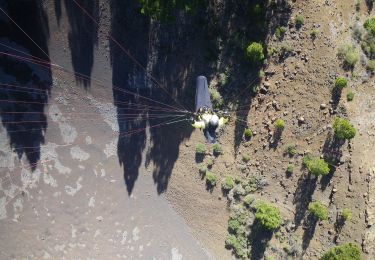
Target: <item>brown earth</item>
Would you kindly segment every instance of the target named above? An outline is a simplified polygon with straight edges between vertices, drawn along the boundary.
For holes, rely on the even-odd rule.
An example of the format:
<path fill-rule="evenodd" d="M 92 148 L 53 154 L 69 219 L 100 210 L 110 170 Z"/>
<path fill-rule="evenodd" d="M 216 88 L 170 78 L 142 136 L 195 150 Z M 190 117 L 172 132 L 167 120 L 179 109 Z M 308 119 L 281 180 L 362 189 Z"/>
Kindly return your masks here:
<path fill-rule="evenodd" d="M 268 60 L 262 85 L 266 90 L 258 95 L 251 105 L 251 109 L 245 117 L 250 128 L 257 133 L 249 142 L 242 141 L 238 149 L 233 148 L 235 127 L 235 116 L 219 140 L 224 150 L 224 155 L 216 158 L 210 153 L 205 160 L 214 159 L 215 163 L 212 170 L 222 178 L 227 175 L 247 177 L 245 176 L 259 175 L 266 179 L 269 185 L 255 195 L 263 200 L 273 202 L 280 208 L 283 218 L 288 224 L 282 228 L 283 236 L 294 235 L 302 249 L 302 259 L 316 259 L 332 246 L 346 242 L 355 242 L 361 245 L 367 259 L 375 258 L 373 229 L 374 217 L 374 104 L 374 82 L 372 76 L 368 77 L 363 66 L 357 65 L 353 73 L 343 70 L 337 56 L 337 49 L 341 44 L 353 42 L 358 46 L 352 38 L 352 29 L 358 15 L 360 23 L 370 16 L 366 4 L 362 2 L 358 14 L 352 1 L 329 1 L 300 1 L 290 2 L 293 11 L 288 21 L 286 34 L 281 42 L 274 36 L 268 35 L 268 46 L 278 47 L 284 43 L 292 47 L 292 55 L 281 62 L 273 57 Z M 180 158 L 175 166 L 167 196 L 179 213 L 187 220 L 197 237 L 221 259 L 227 259 L 228 255 L 223 248 L 226 233 L 229 210 L 226 206 L 226 198 L 220 192 L 220 182 L 212 193 L 208 192 L 198 172 L 200 165 L 194 163 L 194 149 L 196 144 L 204 141 L 200 133 L 194 133 L 186 144 L 181 146 Z M 332 134 L 332 121 L 338 115 L 348 117 L 357 129 L 358 133 L 355 138 L 341 147 L 342 155 L 332 177 L 315 180 L 309 179 L 306 170 L 302 168 L 302 155 L 308 151 L 318 156 L 325 153 L 335 154 L 331 147 L 323 147 Z M 307 204 L 313 200 L 319 200 L 329 207 L 329 220 L 321 223 L 312 231 L 307 222 Z M 344 76 L 350 78 L 348 88 L 343 91 L 337 109 L 331 95 L 336 76 Z M 269 146 L 269 138 L 273 130 L 272 123 L 278 118 L 285 120 L 286 126 L 281 139 L 275 148 Z M 273 237 L 265 254 L 276 255 L 276 259 L 283 258 L 282 248 L 288 243 Z M 353 211 L 353 219 L 338 230 L 335 226 L 340 212 L 344 207 Z M 291 159 L 283 154 L 288 144 L 296 144 L 299 154 Z M 293 20 L 299 14 L 305 16 L 305 22 L 301 29 L 296 29 Z M 247 163 L 245 173 L 241 172 L 242 154 L 250 155 L 251 161 Z M 295 165 L 294 173 L 289 178 L 285 173 L 288 164 Z M 346 101 L 346 93 L 352 90 L 356 94 L 353 102 Z M 315 40 L 311 38 L 310 32 L 315 28 L 320 32 Z"/>

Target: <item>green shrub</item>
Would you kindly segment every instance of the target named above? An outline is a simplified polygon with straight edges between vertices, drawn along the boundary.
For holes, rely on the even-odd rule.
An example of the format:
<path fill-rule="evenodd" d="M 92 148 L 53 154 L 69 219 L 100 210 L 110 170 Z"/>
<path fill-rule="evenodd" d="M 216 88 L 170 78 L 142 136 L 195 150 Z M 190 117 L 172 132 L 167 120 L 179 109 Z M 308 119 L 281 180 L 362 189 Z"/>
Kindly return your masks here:
<path fill-rule="evenodd" d="M 361 260 L 361 251 L 360 247 L 356 244 L 352 243 L 348 243 L 338 246 L 336 246 L 332 248 L 322 256 L 321 260 Z"/>
<path fill-rule="evenodd" d="M 214 186 L 216 185 L 217 177 L 215 174 L 209 171 L 206 171 L 205 177 L 206 175 L 206 180 L 207 184 L 212 185 L 210 186 Z"/>
<path fill-rule="evenodd" d="M 244 155 L 243 154 L 242 159 L 245 163 L 249 162 L 251 158 L 250 157 L 249 155 Z"/>
<path fill-rule="evenodd" d="M 355 94 L 353 92 L 349 92 L 348 94 L 347 92 L 347 101 L 352 101 L 354 98 Z"/>
<path fill-rule="evenodd" d="M 336 137 L 339 139 L 350 139 L 354 138 L 356 134 L 356 130 L 352 124 L 346 119 L 338 117 L 337 117 L 334 122 L 333 125 L 334 132 Z"/>
<path fill-rule="evenodd" d="M 245 129 L 244 134 L 244 135 L 246 139 L 250 139 L 251 138 L 253 134 L 251 130 L 252 129 L 247 129 L 249 128 Z"/>
<path fill-rule="evenodd" d="M 228 228 L 231 233 L 236 233 L 238 229 L 239 229 L 241 225 L 239 221 L 236 219 L 234 219 L 230 218 L 228 222 Z"/>
<path fill-rule="evenodd" d="M 216 142 L 213 146 L 213 151 L 214 155 L 219 155 L 223 153 L 223 151 L 221 145 L 217 143 Z"/>
<path fill-rule="evenodd" d="M 311 202 L 308 207 L 309 212 L 313 214 L 318 220 L 327 220 L 328 218 L 328 208 L 320 202 Z"/>
<path fill-rule="evenodd" d="M 275 129 L 278 131 L 283 131 L 285 127 L 285 121 L 282 119 L 278 119 L 276 120 L 274 126 L 275 124 Z"/>
<path fill-rule="evenodd" d="M 200 143 L 196 145 L 196 154 L 203 155 L 206 153 L 206 146 L 203 144 Z"/>
<path fill-rule="evenodd" d="M 314 29 L 310 31 L 310 36 L 314 39 L 317 37 L 320 32 L 318 29 Z"/>
<path fill-rule="evenodd" d="M 341 214 L 341 215 L 345 221 L 350 221 L 352 218 L 352 214 L 351 210 L 347 209 L 343 209 L 342 213 Z"/>
<path fill-rule="evenodd" d="M 245 205 L 249 206 L 254 202 L 255 198 L 250 194 L 246 195 L 243 199 Z"/>
<path fill-rule="evenodd" d="M 227 176 L 223 179 L 222 183 L 222 187 L 224 191 L 225 190 L 227 191 L 233 189 L 233 188 L 235 184 L 233 178 L 231 176 Z"/>
<path fill-rule="evenodd" d="M 265 229 L 272 230 L 276 229 L 280 226 L 282 221 L 281 218 L 280 212 L 278 208 L 268 203 L 263 202 L 259 202 L 256 206 L 256 212 L 255 217 Z"/>
<path fill-rule="evenodd" d="M 368 60 L 366 67 L 367 69 L 368 70 L 372 72 L 374 72 L 375 70 L 375 60 Z"/>
<path fill-rule="evenodd" d="M 299 27 L 303 25 L 304 23 L 304 18 L 305 20 L 304 16 L 300 15 L 297 15 L 295 19 L 296 26 Z"/>
<path fill-rule="evenodd" d="M 224 100 L 218 90 L 214 88 L 211 88 L 209 89 L 212 102 L 214 107 L 217 108 L 221 108 L 224 104 Z"/>
<path fill-rule="evenodd" d="M 346 87 L 347 85 L 347 79 L 343 77 L 338 77 L 337 79 L 336 77 L 335 83 L 335 87 L 342 89 Z"/>
<path fill-rule="evenodd" d="M 328 174 L 330 172 L 329 165 L 322 159 L 315 157 L 310 156 L 309 154 L 305 156 L 303 160 L 303 163 L 306 167 L 310 173 L 316 176 L 323 175 L 323 176 Z"/>
<path fill-rule="evenodd" d="M 338 57 L 345 63 L 343 64 L 350 67 L 354 67 L 355 65 L 359 60 L 359 55 L 358 51 L 353 45 L 349 44 L 343 44 L 338 50 Z"/>
<path fill-rule="evenodd" d="M 203 175 L 205 175 L 207 171 L 207 167 L 204 165 L 202 165 L 199 169 L 199 173 Z"/>
<path fill-rule="evenodd" d="M 293 52 L 293 48 L 292 46 L 285 43 L 283 44 L 282 44 L 279 50 L 279 53 L 281 57 L 286 57 Z"/>
<path fill-rule="evenodd" d="M 286 172 L 289 174 L 292 174 L 294 171 L 294 165 L 290 164 L 287 166 L 287 168 Z"/>
<path fill-rule="evenodd" d="M 370 18 L 366 20 L 364 24 L 364 27 L 368 33 L 374 36 L 375 36 L 375 18 Z"/>
<path fill-rule="evenodd" d="M 214 163 L 214 160 L 213 159 L 209 159 L 207 163 L 207 167 L 209 168 L 213 168 L 212 167 Z"/>
<path fill-rule="evenodd" d="M 275 32 L 275 36 L 279 39 L 281 39 L 284 35 L 287 29 L 286 27 L 278 27 Z"/>
<path fill-rule="evenodd" d="M 264 53 L 263 46 L 259 43 L 253 42 L 247 47 L 246 51 L 246 55 L 249 60 L 254 64 L 258 64 L 262 62 L 264 59 L 265 58 Z"/>
<path fill-rule="evenodd" d="M 225 73 L 220 73 L 219 76 L 219 82 L 221 86 L 223 86 L 227 84 L 228 78 L 227 74 Z"/>
<path fill-rule="evenodd" d="M 298 152 L 297 148 L 296 150 L 296 145 L 294 144 L 289 144 L 286 149 L 285 152 L 286 153 L 290 155 L 291 156 L 293 156 L 297 154 Z"/>
<path fill-rule="evenodd" d="M 247 239 L 243 235 L 239 236 L 238 235 L 236 236 L 232 234 L 229 234 L 226 239 L 225 242 L 226 247 L 228 248 L 232 248 L 235 254 L 238 258 L 243 259 L 247 257 Z"/>

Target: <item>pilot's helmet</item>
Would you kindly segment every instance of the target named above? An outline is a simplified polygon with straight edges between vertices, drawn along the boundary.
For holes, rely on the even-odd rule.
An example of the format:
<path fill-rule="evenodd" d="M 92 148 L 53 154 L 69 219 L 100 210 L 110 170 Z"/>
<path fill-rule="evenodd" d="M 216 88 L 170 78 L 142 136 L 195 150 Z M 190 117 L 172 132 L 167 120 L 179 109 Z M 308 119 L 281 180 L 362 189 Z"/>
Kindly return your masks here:
<path fill-rule="evenodd" d="M 216 115 L 212 115 L 212 116 L 209 122 L 211 126 L 217 127 L 219 123 L 219 117 Z"/>

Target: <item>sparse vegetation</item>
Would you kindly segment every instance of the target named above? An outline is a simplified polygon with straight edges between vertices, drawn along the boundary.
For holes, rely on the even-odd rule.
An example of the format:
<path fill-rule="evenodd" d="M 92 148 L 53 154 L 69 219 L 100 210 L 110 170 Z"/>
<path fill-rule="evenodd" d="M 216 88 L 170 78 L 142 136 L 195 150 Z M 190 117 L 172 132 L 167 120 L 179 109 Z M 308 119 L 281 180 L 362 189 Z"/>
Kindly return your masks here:
<path fill-rule="evenodd" d="M 209 168 L 213 168 L 212 167 L 214 163 L 214 160 L 213 159 L 209 159 L 207 163 L 207 167 Z"/>
<path fill-rule="evenodd" d="M 348 92 L 347 95 L 347 101 L 352 101 L 354 98 L 355 94 L 352 92 Z"/>
<path fill-rule="evenodd" d="M 279 50 L 279 53 L 280 57 L 286 58 L 288 56 L 293 52 L 293 48 L 292 46 L 287 44 L 288 43 L 283 43 L 285 44 L 282 44 Z"/>
<path fill-rule="evenodd" d="M 290 144 L 286 147 L 285 152 L 285 153 L 289 155 L 290 156 L 295 156 L 298 152 L 298 151 L 295 144 Z"/>
<path fill-rule="evenodd" d="M 350 67 L 354 67 L 355 65 L 359 60 L 359 53 L 358 51 L 353 45 L 349 44 L 345 44 L 341 46 L 340 47 L 338 51 L 338 56 L 344 63 L 344 65 Z"/>
<path fill-rule="evenodd" d="M 352 124 L 346 119 L 338 117 L 337 117 L 334 122 L 333 125 L 334 132 L 336 137 L 339 139 L 350 139 L 354 138 L 356 134 L 356 130 Z"/>
<path fill-rule="evenodd" d="M 265 56 L 264 57 L 264 52 L 262 44 L 256 42 L 252 42 L 247 48 L 246 51 L 246 55 L 249 60 L 254 64 L 259 64 L 264 60 Z"/>
<path fill-rule="evenodd" d="M 295 23 L 297 27 L 301 27 L 304 23 L 305 18 L 304 17 L 303 15 L 297 15 L 295 19 Z"/>
<path fill-rule="evenodd" d="M 364 27 L 368 33 L 374 36 L 375 36 L 375 18 L 373 17 L 374 18 L 370 18 L 365 21 L 364 26 Z"/>
<path fill-rule="evenodd" d="M 246 139 L 250 139 L 253 135 L 253 131 L 252 133 L 251 129 L 247 128 L 246 130 L 245 128 L 244 135 Z"/>
<path fill-rule="evenodd" d="M 287 29 L 286 27 L 278 27 L 277 29 L 276 27 L 275 35 L 278 39 L 282 39 L 282 38 L 284 35 Z"/>
<path fill-rule="evenodd" d="M 210 186 L 214 186 L 216 185 L 217 177 L 215 174 L 209 171 L 208 172 L 207 170 L 205 175 L 207 184 L 212 185 Z"/>
<path fill-rule="evenodd" d="M 284 130 L 285 126 L 285 121 L 282 119 L 277 119 L 275 122 L 274 126 L 275 126 L 276 131 L 282 132 Z"/>
<path fill-rule="evenodd" d="M 352 243 L 348 243 L 338 246 L 336 246 L 332 248 L 322 256 L 321 260 L 336 260 L 334 259 L 341 260 L 361 260 L 361 251 L 360 247 L 356 244 Z"/>
<path fill-rule="evenodd" d="M 329 165 L 322 159 L 315 157 L 314 157 L 309 154 L 308 154 L 304 156 L 303 163 L 306 167 L 310 173 L 316 176 L 323 175 L 323 176 L 328 174 L 330 172 Z"/>
<path fill-rule="evenodd" d="M 375 70 L 375 60 L 368 60 L 366 67 L 368 71 L 374 72 Z"/>
<path fill-rule="evenodd" d="M 236 233 L 238 229 L 239 229 L 241 225 L 239 221 L 236 219 L 234 219 L 230 218 L 228 222 L 228 228 L 230 232 Z"/>
<path fill-rule="evenodd" d="M 245 155 L 242 156 L 242 161 L 244 161 L 246 163 L 250 161 L 250 156 L 245 154 Z"/>
<path fill-rule="evenodd" d="M 233 189 L 233 188 L 235 184 L 233 179 L 234 178 L 230 176 L 226 176 L 222 181 L 222 189 L 227 191 Z"/>
<path fill-rule="evenodd" d="M 343 77 L 337 77 L 335 81 L 335 87 L 342 89 L 346 87 L 347 85 L 347 79 Z"/>
<path fill-rule="evenodd" d="M 254 198 L 251 194 L 247 194 L 249 195 L 246 195 L 243 199 L 244 204 L 247 206 L 249 206 L 253 203 L 255 199 Z"/>
<path fill-rule="evenodd" d="M 216 142 L 213 146 L 213 154 L 217 156 L 223 154 L 223 151 L 221 145 L 217 143 Z"/>
<path fill-rule="evenodd" d="M 314 39 L 319 35 L 320 31 L 318 29 L 314 29 L 310 31 L 310 35 L 312 39 Z"/>
<path fill-rule="evenodd" d="M 206 165 L 202 165 L 199 169 L 199 173 L 204 176 L 206 174 L 207 170 L 207 169 Z"/>
<path fill-rule="evenodd" d="M 350 221 L 352 218 L 352 211 L 348 209 L 345 208 L 345 210 L 344 208 L 341 214 L 342 218 L 346 221 Z"/>
<path fill-rule="evenodd" d="M 261 202 L 256 205 L 256 212 L 255 217 L 257 221 L 259 221 L 262 226 L 266 229 L 270 230 L 274 230 L 280 227 L 282 221 L 279 209 L 276 207 L 268 203 L 262 202 Z"/>
<path fill-rule="evenodd" d="M 290 164 L 287 166 L 287 168 L 286 172 L 289 174 L 293 174 L 294 170 L 294 165 Z"/>
<path fill-rule="evenodd" d="M 206 152 L 206 146 L 203 144 L 200 143 L 196 145 L 196 154 L 200 155 L 204 155 Z"/>
<path fill-rule="evenodd" d="M 321 221 L 322 220 L 327 220 L 328 218 L 328 208 L 320 202 L 311 202 L 308 207 L 309 212 L 314 215 L 317 219 Z"/>
<path fill-rule="evenodd" d="M 221 95 L 218 90 L 214 88 L 210 88 L 210 94 L 213 105 L 215 108 L 219 109 L 224 105 L 224 101 Z"/>

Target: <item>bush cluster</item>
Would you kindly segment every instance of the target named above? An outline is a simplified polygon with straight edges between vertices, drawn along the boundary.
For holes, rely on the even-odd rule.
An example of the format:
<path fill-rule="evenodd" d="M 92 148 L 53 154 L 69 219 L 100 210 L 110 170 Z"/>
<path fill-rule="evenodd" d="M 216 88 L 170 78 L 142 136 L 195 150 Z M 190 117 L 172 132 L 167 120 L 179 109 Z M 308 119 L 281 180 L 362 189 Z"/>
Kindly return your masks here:
<path fill-rule="evenodd" d="M 347 101 L 352 101 L 354 98 L 355 94 L 353 92 L 349 92 L 348 94 L 347 92 Z"/>
<path fill-rule="evenodd" d="M 207 184 L 212 185 L 210 186 L 214 186 L 216 185 L 217 177 L 215 174 L 209 171 L 206 171 L 205 175 Z"/>
<path fill-rule="evenodd" d="M 222 181 L 222 189 L 227 191 L 233 189 L 233 188 L 235 184 L 233 179 L 234 178 L 230 176 L 226 176 Z"/>
<path fill-rule="evenodd" d="M 338 77 L 337 79 L 336 77 L 335 83 L 335 87 L 342 89 L 346 87 L 347 85 L 347 79 L 343 77 Z"/>
<path fill-rule="evenodd" d="M 364 24 L 364 27 L 368 33 L 374 36 L 375 36 L 375 18 L 370 18 L 366 20 Z"/>
<path fill-rule="evenodd" d="M 340 47 L 338 51 L 338 57 L 345 63 L 343 64 L 350 67 L 354 67 L 355 65 L 359 60 L 359 53 L 358 51 L 353 45 L 349 44 L 345 44 L 341 46 Z"/>
<path fill-rule="evenodd" d="M 219 155 L 223 154 L 223 151 L 221 145 L 217 143 L 216 142 L 213 146 L 213 151 L 214 155 L 218 156 Z"/>
<path fill-rule="evenodd" d="M 278 27 L 277 29 L 276 27 L 275 36 L 279 39 L 281 39 L 284 35 L 287 29 L 286 27 Z"/>
<path fill-rule="evenodd" d="M 251 158 L 250 157 L 250 156 L 245 154 L 245 155 L 242 156 L 243 163 L 244 161 L 245 163 L 249 162 Z"/>
<path fill-rule="evenodd" d="M 347 209 L 343 209 L 342 213 L 341 214 L 341 215 L 345 221 L 348 221 L 352 219 L 352 214 L 351 210 Z"/>
<path fill-rule="evenodd" d="M 196 154 L 203 155 L 206 153 L 206 146 L 203 144 L 200 143 L 196 145 Z"/>
<path fill-rule="evenodd" d="M 249 60 L 254 64 L 258 64 L 262 62 L 263 61 L 265 57 L 263 48 L 262 44 L 256 42 L 252 42 L 247 48 L 246 51 L 246 55 Z"/>
<path fill-rule="evenodd" d="M 297 154 L 298 152 L 298 151 L 295 144 L 290 144 L 286 147 L 285 152 L 285 153 L 289 155 L 289 156 L 293 156 Z"/>
<path fill-rule="evenodd" d="M 352 124 L 346 119 L 338 117 L 337 117 L 334 122 L 333 125 L 334 132 L 336 137 L 339 139 L 350 139 L 354 138 L 356 134 L 356 130 Z"/>
<path fill-rule="evenodd" d="M 211 88 L 209 89 L 212 102 L 214 107 L 218 109 L 222 108 L 222 107 L 224 104 L 224 100 L 218 90 L 214 88 Z"/>
<path fill-rule="evenodd" d="M 289 174 L 292 174 L 294 171 L 294 165 L 293 164 L 289 164 L 287 167 L 287 168 L 286 172 Z"/>
<path fill-rule="evenodd" d="M 250 139 L 253 135 L 252 131 L 250 130 L 252 129 L 247 128 L 246 130 L 245 128 L 244 135 L 246 139 Z"/>
<path fill-rule="evenodd" d="M 297 15 L 295 19 L 295 22 L 297 27 L 301 27 L 304 23 L 304 18 L 305 20 L 304 16 L 301 15 Z"/>
<path fill-rule="evenodd" d="M 360 260 L 361 258 L 361 251 L 360 247 L 356 244 L 352 243 L 349 243 L 338 246 L 336 246 L 332 248 L 322 256 L 321 260 L 333 260 L 337 259 L 348 260 Z"/>
<path fill-rule="evenodd" d="M 320 202 L 311 202 L 308 207 L 309 212 L 310 212 L 319 220 L 327 220 L 328 218 L 328 208 Z"/>
<path fill-rule="evenodd" d="M 280 227 L 282 221 L 279 209 L 276 207 L 268 203 L 263 202 L 261 202 L 256 205 L 256 212 L 255 217 L 265 229 L 270 230 L 274 230 Z"/>
<path fill-rule="evenodd" d="M 280 132 L 284 130 L 285 126 L 285 121 L 282 119 L 278 119 L 276 120 L 274 126 L 275 124 L 275 129 Z"/>
<path fill-rule="evenodd" d="M 324 160 L 317 157 L 314 157 L 309 154 L 308 154 L 304 156 L 303 163 L 306 167 L 310 173 L 316 176 L 323 175 L 323 176 L 328 174 L 330 171 L 329 166 Z"/>

